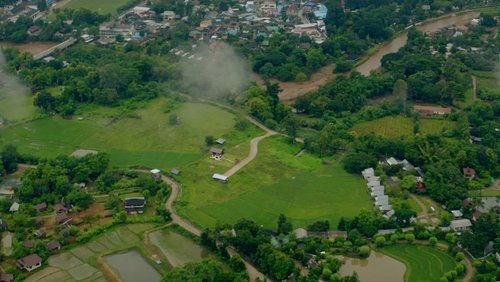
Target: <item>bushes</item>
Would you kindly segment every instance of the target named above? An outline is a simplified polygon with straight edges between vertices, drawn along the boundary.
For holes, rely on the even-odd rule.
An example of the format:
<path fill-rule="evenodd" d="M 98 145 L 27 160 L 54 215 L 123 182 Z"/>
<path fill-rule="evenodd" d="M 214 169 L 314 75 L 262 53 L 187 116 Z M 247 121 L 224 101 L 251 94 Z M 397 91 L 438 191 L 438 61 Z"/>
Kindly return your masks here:
<path fill-rule="evenodd" d="M 369 257 L 370 253 L 370 248 L 367 246 L 362 246 L 361 248 L 360 246 L 359 253 L 360 257 L 365 258 Z"/>
<path fill-rule="evenodd" d="M 405 240 L 410 244 L 412 244 L 415 240 L 415 235 L 411 233 L 405 235 Z"/>
<path fill-rule="evenodd" d="M 335 68 L 335 72 L 337 72 L 344 73 L 349 71 L 353 68 L 353 64 L 351 61 L 345 60 L 341 60 L 337 62 Z"/>
<path fill-rule="evenodd" d="M 386 241 L 385 237 L 381 236 L 375 238 L 375 243 L 377 247 L 383 247 L 385 245 Z"/>

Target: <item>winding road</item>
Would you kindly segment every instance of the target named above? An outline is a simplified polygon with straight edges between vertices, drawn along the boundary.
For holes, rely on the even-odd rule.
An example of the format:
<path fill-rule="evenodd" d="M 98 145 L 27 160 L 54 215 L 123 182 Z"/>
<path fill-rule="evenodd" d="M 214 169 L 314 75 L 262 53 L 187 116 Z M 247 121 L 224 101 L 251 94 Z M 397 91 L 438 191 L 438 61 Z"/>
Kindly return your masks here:
<path fill-rule="evenodd" d="M 170 195 L 165 204 L 165 208 L 170 211 L 172 222 L 180 226 L 189 232 L 199 237 L 202 233 L 202 230 L 187 220 L 179 216 L 175 208 L 175 202 L 179 199 L 182 194 L 182 190 L 181 185 L 171 178 L 162 174 L 161 176 L 161 180 L 170 186 L 172 190 Z M 250 116 L 246 116 L 246 119 L 266 132 L 264 135 L 254 138 L 250 142 L 250 151 L 248 156 L 224 174 L 229 177 L 229 176 L 233 175 L 252 161 L 256 156 L 258 152 L 258 145 L 260 141 L 270 136 L 278 134 L 277 132 L 268 128 Z M 249 275 L 250 281 L 263 281 L 267 280 L 271 280 L 263 274 L 251 264 L 248 258 L 242 256 Z M 227 250 L 231 257 L 238 252 L 232 247 L 228 247 Z M 136 171 L 147 173 L 150 171 L 142 169 Z"/>
<path fill-rule="evenodd" d="M 264 135 L 253 138 L 250 142 L 250 151 L 248 156 L 235 165 L 230 169 L 224 173 L 225 176 L 230 177 L 250 163 L 257 155 L 258 151 L 258 146 L 259 142 L 268 137 L 274 135 L 278 134 L 277 132 L 266 127 L 262 124 L 249 116 L 245 118 L 266 132 Z"/>

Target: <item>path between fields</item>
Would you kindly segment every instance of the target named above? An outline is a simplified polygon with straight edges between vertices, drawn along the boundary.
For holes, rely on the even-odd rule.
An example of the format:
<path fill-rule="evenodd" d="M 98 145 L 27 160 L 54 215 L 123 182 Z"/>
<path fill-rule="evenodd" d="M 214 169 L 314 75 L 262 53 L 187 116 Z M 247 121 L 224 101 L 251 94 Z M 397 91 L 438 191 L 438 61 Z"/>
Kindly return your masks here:
<path fill-rule="evenodd" d="M 477 77 L 473 75 L 471 76 L 472 80 L 473 89 L 472 91 L 473 95 L 473 99 L 472 99 L 474 102 L 477 98 Z"/>
<path fill-rule="evenodd" d="M 192 234 L 197 236 L 201 236 L 202 230 L 194 225 L 192 223 L 178 215 L 174 205 L 176 200 L 181 196 L 182 192 L 181 186 L 177 182 L 171 178 L 162 174 L 160 178 L 172 188 L 171 194 L 165 203 L 165 208 L 170 211 L 171 215 L 172 222 L 180 226 Z M 245 258 L 242 256 L 247 269 L 249 275 L 250 281 L 259 281 L 270 280 L 258 270 L 249 262 L 248 258 Z M 228 247 L 227 250 L 231 257 L 232 256 L 237 253 L 232 247 Z M 138 170 L 136 171 L 147 173 L 151 173 L 147 170 Z"/>
<path fill-rule="evenodd" d="M 425 205 L 416 195 L 412 194 L 410 194 L 410 197 L 419 205 L 422 210 L 421 214 L 417 216 L 420 218 L 424 218 L 430 226 L 434 226 L 433 222 L 430 215 L 428 213 L 427 209 Z"/>
<path fill-rule="evenodd" d="M 248 120 L 266 132 L 264 135 L 254 138 L 250 142 L 250 151 L 247 157 L 239 162 L 227 171 L 224 175 L 230 177 L 250 163 L 257 156 L 258 150 L 258 146 L 259 142 L 268 137 L 277 134 L 277 132 L 266 127 L 251 117 L 246 115 L 247 120 Z"/>

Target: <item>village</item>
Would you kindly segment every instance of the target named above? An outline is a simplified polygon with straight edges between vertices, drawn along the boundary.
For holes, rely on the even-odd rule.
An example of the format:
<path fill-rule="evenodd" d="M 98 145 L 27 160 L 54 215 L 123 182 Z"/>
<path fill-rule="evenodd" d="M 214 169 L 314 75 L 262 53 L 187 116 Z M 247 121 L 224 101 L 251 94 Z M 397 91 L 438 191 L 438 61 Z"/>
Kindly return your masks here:
<path fill-rule="evenodd" d="M 322 281 L 369 281 L 371 275 L 360 266 L 378 267 L 376 260 L 383 257 L 385 269 L 397 264 L 394 276 L 387 282 L 437 279 L 473 281 L 473 276 L 487 273 L 485 265 L 500 259 L 493 229 L 500 211 L 495 142 L 498 130 L 494 72 L 495 62 L 484 62 L 493 52 L 498 26 L 484 26 L 486 15 L 475 10 L 459 13 L 460 8 L 418 3 L 415 9 L 430 17 L 450 13 L 437 21 L 455 20 L 453 24 L 436 24 L 429 33 L 425 22 L 388 28 L 395 37 L 380 42 L 369 36 L 336 35 L 354 26 L 334 28 L 327 17 L 329 2 L 270 0 L 207 4 L 203 1 L 183 2 L 192 12 L 181 14 L 172 6 L 146 1 L 132 1 L 107 14 L 79 9 L 65 11 L 66 2 L 27 0 L 0 7 L 0 22 L 29 24 L 18 41 L 2 42 L 6 59 L 4 69 L 26 82 L 27 106 L 35 108 L 29 117 L 17 119 L 0 116 L 0 229 L 0 281 L 102 281 L 134 277 L 132 264 L 145 271 L 145 280 L 158 281 L 173 277 L 187 267 L 213 260 L 223 265 L 220 271 L 244 281 L 296 281 L 305 277 Z M 248 61 L 250 84 L 210 100 L 203 85 L 196 93 L 178 83 L 185 78 L 184 63 L 200 67 L 214 60 L 209 51 L 227 47 Z M 27 55 L 10 48 L 39 41 L 50 47 Z M 363 12 L 340 0 L 337 12 L 349 14 L 348 22 Z M 352 38 L 369 45 L 369 50 L 340 50 Z M 277 37 L 289 44 L 273 65 Z M 425 264 L 427 258 L 432 262 L 426 271 L 415 274 L 415 265 Z M 274 256 L 283 262 L 283 271 L 272 270 Z M 373 277 L 386 281 L 382 267 Z M 292 70 L 283 78 L 276 74 L 288 67 Z M 349 68 L 342 71 L 336 67 L 347 62 Z M 48 40 L 44 36 L 49 30 L 54 32 Z M 401 44 L 394 51 L 389 43 Z"/>

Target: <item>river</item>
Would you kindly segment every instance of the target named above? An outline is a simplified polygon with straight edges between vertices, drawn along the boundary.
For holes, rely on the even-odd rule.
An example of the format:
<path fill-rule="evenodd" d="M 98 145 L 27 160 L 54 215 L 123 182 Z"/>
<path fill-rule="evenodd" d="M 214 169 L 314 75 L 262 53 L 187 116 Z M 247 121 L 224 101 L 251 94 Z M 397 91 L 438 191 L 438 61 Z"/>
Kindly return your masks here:
<path fill-rule="evenodd" d="M 356 70 L 365 76 L 370 74 L 371 71 L 378 69 L 381 65 L 381 61 L 382 57 L 390 53 L 395 53 L 407 43 L 407 31 L 404 31 L 381 48 L 368 59 L 357 67 Z M 452 14 L 444 17 L 429 21 L 417 26 L 417 29 L 426 33 L 432 33 L 444 28 L 455 25 L 458 25 L 467 23 L 474 18 L 479 16 L 479 12 L 469 12 L 459 15 Z"/>
<path fill-rule="evenodd" d="M 280 94 L 280 100 L 287 102 L 291 102 L 297 98 L 317 89 L 336 77 L 336 74 L 332 73 L 335 64 L 331 64 L 321 68 L 319 71 L 312 75 L 310 80 L 303 82 L 279 82 L 281 89 L 283 90 Z M 396 52 L 407 43 L 407 32 L 404 31 L 380 47 L 375 54 L 371 55 L 368 59 L 356 67 L 357 71 L 364 75 L 369 75 L 371 71 L 376 70 L 381 67 L 381 61 L 382 57 L 390 53 Z M 447 15 L 439 18 L 429 20 L 417 26 L 418 29 L 428 33 L 437 31 L 450 26 L 468 23 L 470 20 L 479 16 L 479 12 L 470 11 L 458 15 L 454 14 Z M 264 85 L 263 81 L 257 74 L 252 78 L 257 81 L 259 85 Z M 273 82 L 278 82 L 274 79 Z"/>
<path fill-rule="evenodd" d="M 406 269 L 406 267 L 403 263 L 383 254 L 372 251 L 369 257 L 365 259 L 361 259 L 349 258 L 345 259 L 345 262 L 340 269 L 339 273 L 342 275 L 351 275 L 355 271 L 358 275 L 360 281 L 363 282 L 379 281 L 390 282 L 403 282 Z"/>

